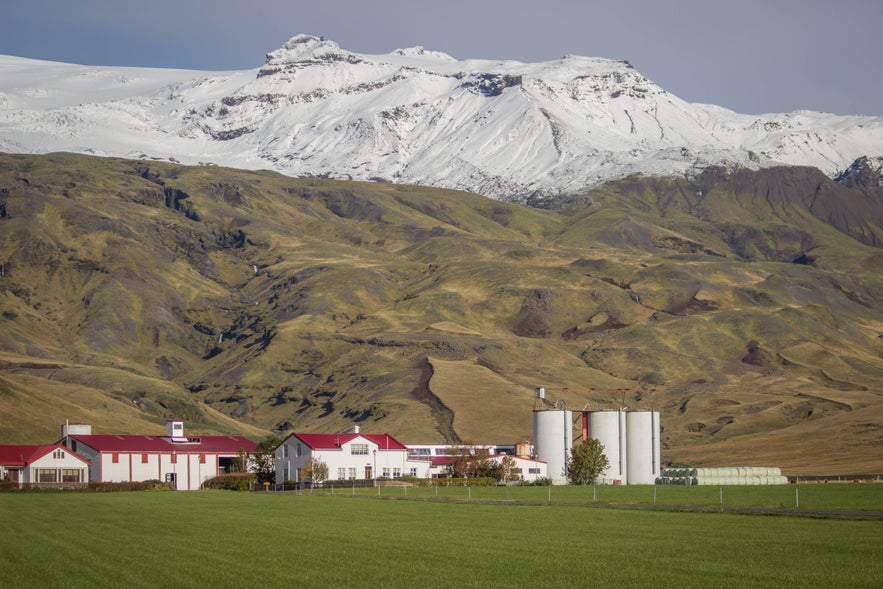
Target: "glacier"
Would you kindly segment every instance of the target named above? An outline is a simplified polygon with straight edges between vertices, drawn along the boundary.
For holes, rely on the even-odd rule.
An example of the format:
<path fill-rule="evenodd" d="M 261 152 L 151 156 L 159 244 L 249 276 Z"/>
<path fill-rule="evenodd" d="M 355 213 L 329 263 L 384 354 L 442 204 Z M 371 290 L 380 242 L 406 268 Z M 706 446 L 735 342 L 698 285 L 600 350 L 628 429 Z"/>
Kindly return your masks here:
<path fill-rule="evenodd" d="M 813 166 L 834 177 L 860 157 L 883 155 L 883 117 L 836 115 L 811 111 L 746 116 L 718 106 L 685 102 L 649 80 L 626 61 L 568 55 L 553 61 L 534 63 L 487 60 L 457 60 L 443 53 L 414 46 L 378 56 L 348 52 L 331 40 L 299 34 L 266 56 L 264 64 L 251 70 L 217 72 L 66 64 L 0 55 L 0 152 L 23 153 L 66 151 L 116 157 L 164 159 L 185 163 L 272 170 L 288 175 L 402 183 L 458 189 L 513 202 L 535 201 L 579 192 L 633 174 L 662 176 L 695 174 L 710 166 L 757 168 L 784 165 Z"/>

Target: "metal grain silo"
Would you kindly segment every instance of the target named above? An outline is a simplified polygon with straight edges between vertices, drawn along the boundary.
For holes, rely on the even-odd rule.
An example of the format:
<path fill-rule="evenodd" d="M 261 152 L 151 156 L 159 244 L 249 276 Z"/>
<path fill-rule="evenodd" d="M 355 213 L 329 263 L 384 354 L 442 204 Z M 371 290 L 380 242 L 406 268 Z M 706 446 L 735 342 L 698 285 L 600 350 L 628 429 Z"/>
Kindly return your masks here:
<path fill-rule="evenodd" d="M 653 484 L 660 475 L 660 429 L 659 412 L 649 411 L 633 411 L 626 414 L 626 422 L 628 457 L 626 471 L 628 484 Z"/>
<path fill-rule="evenodd" d="M 537 459 L 547 463 L 547 474 L 552 480 L 553 484 L 567 484 L 567 464 L 573 442 L 572 429 L 572 411 L 564 409 L 539 409 L 533 411 L 535 455 Z"/>
<path fill-rule="evenodd" d="M 607 410 L 587 412 L 588 418 L 586 432 L 588 437 L 598 440 L 604 448 L 604 453 L 610 465 L 598 476 L 598 482 L 609 484 L 617 483 L 627 484 L 627 464 L 626 413 L 620 410 Z"/>

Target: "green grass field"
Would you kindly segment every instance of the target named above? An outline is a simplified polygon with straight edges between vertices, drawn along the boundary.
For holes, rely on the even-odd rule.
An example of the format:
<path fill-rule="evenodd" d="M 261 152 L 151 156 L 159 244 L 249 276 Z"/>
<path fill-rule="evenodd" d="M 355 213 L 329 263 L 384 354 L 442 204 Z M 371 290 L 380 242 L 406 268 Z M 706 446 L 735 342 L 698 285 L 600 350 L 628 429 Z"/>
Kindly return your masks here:
<path fill-rule="evenodd" d="M 569 503 L 512 504 L 480 502 L 376 500 L 335 489 L 335 494 L 239 493 L 215 491 L 183 492 L 0 494 L 0 563 L 5 587 L 546 587 L 878 587 L 883 574 L 883 522 L 803 517 L 676 512 L 650 509 L 612 509 Z M 434 489 L 409 489 L 409 493 L 434 493 Z M 547 494 L 548 489 L 523 489 Z M 565 489 L 552 488 L 553 497 Z M 391 498 L 394 489 L 381 490 Z"/>
<path fill-rule="evenodd" d="M 389 498 L 467 500 L 478 501 L 507 501 L 523 503 L 643 505 L 672 506 L 711 506 L 742 507 L 797 508 L 805 510 L 850 510 L 883 511 L 883 485 L 871 484 L 857 484 L 749 486 L 642 486 L 609 486 L 501 487 L 413 487 L 355 488 L 327 483 L 324 488 L 298 492 L 324 495 L 377 496 Z"/>

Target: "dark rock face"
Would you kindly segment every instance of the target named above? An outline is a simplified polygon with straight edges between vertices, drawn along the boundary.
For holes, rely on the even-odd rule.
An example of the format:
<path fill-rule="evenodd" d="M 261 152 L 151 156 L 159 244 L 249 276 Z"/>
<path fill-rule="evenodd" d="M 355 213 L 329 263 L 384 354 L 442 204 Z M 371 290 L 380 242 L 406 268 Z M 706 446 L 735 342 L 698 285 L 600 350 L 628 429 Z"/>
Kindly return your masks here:
<path fill-rule="evenodd" d="M 511 75 L 489 74 L 470 75 L 462 84 L 463 87 L 487 97 L 492 97 L 501 95 L 504 90 L 511 87 L 520 86 L 522 83 L 522 76 L 518 75 Z"/>
<path fill-rule="evenodd" d="M 833 180 L 839 184 L 847 188 L 855 189 L 860 191 L 883 205 L 883 156 L 872 158 L 864 156 L 854 161 L 852 165 Z"/>
<path fill-rule="evenodd" d="M 766 219 L 781 221 L 782 229 L 806 211 L 816 218 L 866 245 L 883 248 L 883 188 L 881 184 L 880 164 L 863 157 L 843 174 L 832 180 L 816 168 L 804 167 L 778 167 L 759 170 L 710 168 L 684 182 L 660 182 L 652 180 L 626 179 L 618 184 L 622 193 L 639 195 L 649 190 L 656 194 L 655 203 L 661 214 L 671 210 L 682 210 L 700 219 L 713 221 L 714 196 L 731 195 L 739 205 Z M 754 248 L 773 260 L 772 249 L 780 250 L 780 261 L 793 261 L 812 248 L 812 236 L 805 232 L 788 229 L 788 235 L 779 235 L 779 228 L 771 232 L 752 227 L 724 224 L 728 242 L 743 257 L 750 258 Z M 772 242 L 783 244 L 783 239 L 789 246 L 770 248 Z"/>
<path fill-rule="evenodd" d="M 522 337 L 547 337 L 550 333 L 550 327 L 547 320 L 550 310 L 550 293 L 542 290 L 536 290 L 524 299 L 522 306 L 514 321 L 513 332 Z"/>

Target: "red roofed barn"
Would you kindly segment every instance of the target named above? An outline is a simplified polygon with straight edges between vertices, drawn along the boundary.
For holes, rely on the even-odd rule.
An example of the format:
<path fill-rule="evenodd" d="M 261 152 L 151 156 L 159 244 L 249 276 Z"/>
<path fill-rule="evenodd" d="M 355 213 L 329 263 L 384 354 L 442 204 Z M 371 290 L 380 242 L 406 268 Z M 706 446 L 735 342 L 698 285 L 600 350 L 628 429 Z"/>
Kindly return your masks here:
<path fill-rule="evenodd" d="M 167 424 L 166 436 L 144 435 L 117 435 L 111 434 L 93 435 L 89 425 L 64 425 L 62 444 L 92 461 L 89 481 L 104 482 L 124 482 L 154 480 L 169 482 L 178 490 L 197 490 L 205 480 L 229 471 L 234 461 L 242 450 L 253 454 L 257 447 L 255 443 L 241 436 L 206 436 L 184 437 L 182 421 L 170 420 Z"/>

